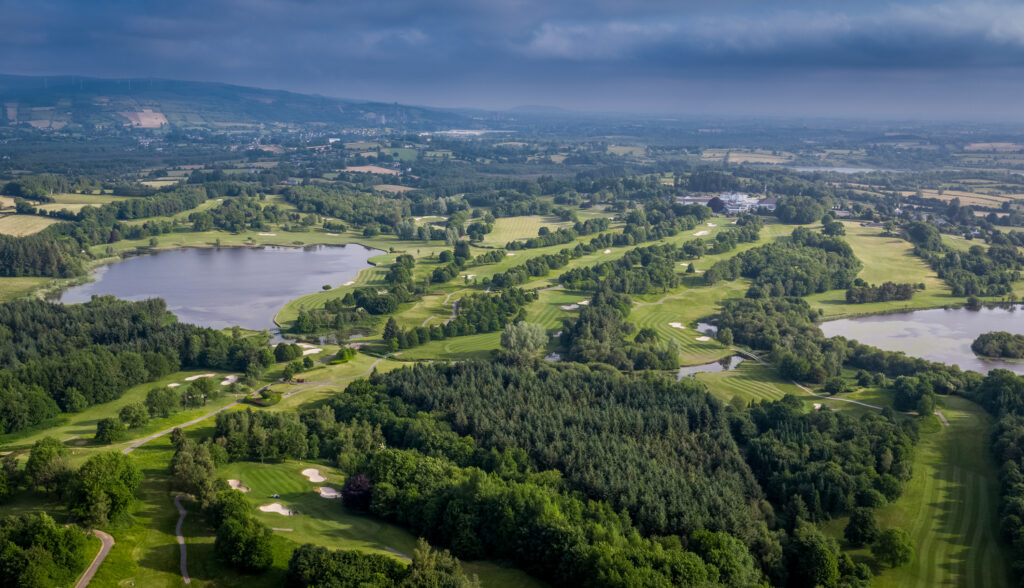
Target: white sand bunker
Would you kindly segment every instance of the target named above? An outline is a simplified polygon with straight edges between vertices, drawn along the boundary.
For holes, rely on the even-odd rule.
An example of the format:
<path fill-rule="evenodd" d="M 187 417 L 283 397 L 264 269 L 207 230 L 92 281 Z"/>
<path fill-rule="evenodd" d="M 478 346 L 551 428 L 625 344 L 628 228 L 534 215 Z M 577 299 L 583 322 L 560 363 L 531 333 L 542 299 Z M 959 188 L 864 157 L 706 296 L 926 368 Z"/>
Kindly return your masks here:
<path fill-rule="evenodd" d="M 606 254 L 610 254 L 612 251 L 611 249 L 607 249 L 602 253 Z"/>
<path fill-rule="evenodd" d="M 258 233 L 258 236 L 276 236 L 276 233 L 267 233 L 262 232 Z"/>
<path fill-rule="evenodd" d="M 191 376 L 185 378 L 186 381 L 194 381 L 198 379 L 205 378 L 216 377 L 216 373 L 208 373 L 204 374 L 200 374 Z"/>
<path fill-rule="evenodd" d="M 682 323 L 678 322 L 670 322 L 668 326 L 679 329 L 686 329 L 686 328 Z"/>
<path fill-rule="evenodd" d="M 166 387 L 173 388 L 178 387 L 182 384 L 178 383 L 171 383 Z"/>
<path fill-rule="evenodd" d="M 239 377 L 238 375 L 229 375 L 222 381 L 220 383 L 221 386 L 227 386 L 234 383 L 238 381 Z"/>
<path fill-rule="evenodd" d="M 578 302 L 579 306 L 586 306 L 590 304 L 590 301 L 588 300 Z"/>
<path fill-rule="evenodd" d="M 511 257 L 517 255 L 514 253 L 506 253 L 507 258 L 508 257 Z"/>
<path fill-rule="evenodd" d="M 321 348 L 310 348 L 312 349 L 307 349 L 303 351 L 303 356 L 315 354 L 322 352 L 324 350 Z"/>
<path fill-rule="evenodd" d="M 292 516 L 294 512 L 286 508 L 279 503 L 275 502 L 270 504 L 260 506 L 259 510 L 263 512 L 275 512 L 284 516 Z"/>
<path fill-rule="evenodd" d="M 340 235 L 336 233 L 326 233 L 328 237 L 329 236 L 336 237 Z"/>
<path fill-rule="evenodd" d="M 234 479 L 227 480 L 230 487 L 235 490 L 238 490 L 244 493 L 248 493 L 250 490 L 249 488 L 241 484 L 240 480 Z"/>
<path fill-rule="evenodd" d="M 474 274 L 468 274 L 464 276 L 464 277 L 468 279 L 473 279 L 477 276 Z"/>
<path fill-rule="evenodd" d="M 714 223 L 709 222 L 708 224 L 707 222 L 707 226 L 711 227 L 715 227 L 718 226 Z"/>
<path fill-rule="evenodd" d="M 814 409 L 817 410 L 821 409 L 822 405 L 821 403 L 814 403 L 813 406 Z"/>
<path fill-rule="evenodd" d="M 320 473 L 318 469 L 310 468 L 302 470 L 301 474 L 306 477 L 307 477 L 310 482 L 318 483 L 326 480 Z"/>
<path fill-rule="evenodd" d="M 560 307 L 564 310 L 574 310 L 579 308 L 579 304 L 575 304 L 563 305 Z"/>
<path fill-rule="evenodd" d="M 711 338 L 707 336 L 698 336 L 700 337 L 696 337 L 696 339 L 697 341 L 706 342 L 711 340 Z"/>
<path fill-rule="evenodd" d="M 303 349 L 308 349 L 315 348 L 315 345 L 307 343 L 296 343 L 297 346 Z"/>
<path fill-rule="evenodd" d="M 709 234 L 709 231 L 707 230 L 701 230 L 694 233 L 694 236 L 703 236 Z"/>
<path fill-rule="evenodd" d="M 339 491 L 333 488 L 327 487 L 319 487 L 317 489 L 321 497 L 328 499 L 336 499 L 342 497 Z"/>
<path fill-rule="evenodd" d="M 346 282 L 342 285 L 347 286 L 352 285 L 356 282 L 353 280 L 351 280 Z"/>

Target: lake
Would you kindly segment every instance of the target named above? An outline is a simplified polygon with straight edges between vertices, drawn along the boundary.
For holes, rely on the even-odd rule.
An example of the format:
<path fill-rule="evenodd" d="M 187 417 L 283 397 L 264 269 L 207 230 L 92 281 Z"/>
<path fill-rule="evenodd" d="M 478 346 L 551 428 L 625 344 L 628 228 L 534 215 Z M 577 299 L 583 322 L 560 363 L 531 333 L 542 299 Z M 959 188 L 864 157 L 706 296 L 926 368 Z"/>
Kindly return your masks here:
<path fill-rule="evenodd" d="M 838 335 L 886 350 L 903 351 L 908 355 L 984 373 L 992 369 L 1002 368 L 1024 375 L 1024 362 L 979 359 L 969 347 L 978 335 L 992 331 L 1006 331 L 1017 334 L 1024 334 L 1024 309 L 986 308 L 976 310 L 960 309 L 935 309 L 828 321 L 821 324 L 822 331 L 829 337 Z"/>
<path fill-rule="evenodd" d="M 738 355 L 733 355 L 711 363 L 689 366 L 681 366 L 677 372 L 677 380 L 700 373 L 711 373 L 731 370 L 736 368 L 745 359 Z"/>
<path fill-rule="evenodd" d="M 274 329 L 273 316 L 289 301 L 303 295 L 320 291 L 325 283 L 335 287 L 354 279 L 360 270 L 370 266 L 368 259 L 383 252 L 350 243 L 346 246 L 270 247 L 248 248 L 180 249 L 133 257 L 98 269 L 94 274 L 95 281 L 69 288 L 55 298 L 66 303 L 87 302 L 93 295 L 113 295 L 123 299 L 135 300 L 162 297 L 180 321 L 220 329 L 237 325 L 252 329 Z"/>

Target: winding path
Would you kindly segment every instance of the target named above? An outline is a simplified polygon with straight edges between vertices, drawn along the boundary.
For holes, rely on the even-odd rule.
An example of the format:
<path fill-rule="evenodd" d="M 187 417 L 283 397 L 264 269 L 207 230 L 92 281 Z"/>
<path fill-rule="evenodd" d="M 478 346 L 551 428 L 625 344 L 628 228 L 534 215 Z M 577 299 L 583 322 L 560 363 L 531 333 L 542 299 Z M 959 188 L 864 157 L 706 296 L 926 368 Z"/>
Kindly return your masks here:
<path fill-rule="evenodd" d="M 132 442 L 123 451 L 124 454 L 128 454 L 142 445 L 160 437 L 169 434 L 176 428 L 185 428 L 200 422 L 234 406 L 242 402 L 244 397 L 222 407 L 197 418 Z M 267 387 L 263 387 L 257 393 Z"/>
<path fill-rule="evenodd" d="M 182 578 L 185 584 L 190 584 L 190 578 L 187 571 L 187 553 L 185 541 L 182 532 L 182 527 L 187 511 L 182 505 L 180 501 L 182 495 L 177 495 L 174 499 L 174 503 L 179 513 L 179 518 L 177 522 L 175 530 L 176 536 L 180 549 L 180 565 Z"/>
<path fill-rule="evenodd" d="M 308 382 L 297 385 L 287 392 L 282 395 L 282 399 L 288 398 L 304 391 L 335 385 L 339 383 L 358 378 L 365 377 L 373 373 L 376 366 L 385 358 L 377 358 L 364 373 L 348 376 L 341 378 L 327 379 Z"/>
<path fill-rule="evenodd" d="M 75 585 L 75 588 L 84 588 L 88 586 L 96 572 L 107 556 L 115 543 L 113 537 L 105 532 L 94 529 L 92 533 L 100 539 L 102 544 L 100 550 L 90 565 L 83 574 Z"/>

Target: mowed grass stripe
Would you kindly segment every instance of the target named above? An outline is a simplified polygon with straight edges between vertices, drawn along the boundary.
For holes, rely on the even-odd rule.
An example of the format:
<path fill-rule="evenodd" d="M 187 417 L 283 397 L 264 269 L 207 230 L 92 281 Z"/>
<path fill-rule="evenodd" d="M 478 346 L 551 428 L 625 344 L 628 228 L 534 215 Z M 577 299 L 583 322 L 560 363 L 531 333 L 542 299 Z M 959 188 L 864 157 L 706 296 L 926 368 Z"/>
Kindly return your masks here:
<path fill-rule="evenodd" d="M 915 453 L 913 478 L 908 483 L 901 498 L 877 511 L 879 526 L 904 528 L 911 534 L 916 553 L 912 562 L 900 568 L 882 570 L 872 584 L 877 587 L 960 586 L 986 586 L 992 588 L 1003 588 L 1010 585 L 1006 554 L 996 535 L 998 524 L 997 501 L 997 470 L 988 451 L 989 419 L 980 407 L 961 397 L 944 397 L 940 408 L 950 422 L 948 427 L 926 421 Z M 838 518 L 827 526 L 839 538 L 847 520 Z M 850 549 L 855 560 L 871 561 L 868 549 Z"/>

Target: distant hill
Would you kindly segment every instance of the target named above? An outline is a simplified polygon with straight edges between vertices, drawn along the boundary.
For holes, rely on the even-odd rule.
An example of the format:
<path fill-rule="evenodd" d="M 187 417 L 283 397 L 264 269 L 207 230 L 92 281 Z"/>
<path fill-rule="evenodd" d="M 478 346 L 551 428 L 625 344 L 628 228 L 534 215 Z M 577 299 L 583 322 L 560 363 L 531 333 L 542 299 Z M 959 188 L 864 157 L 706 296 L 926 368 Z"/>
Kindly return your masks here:
<path fill-rule="evenodd" d="M 477 125 L 473 118 L 455 112 L 403 105 L 356 101 L 217 83 L 191 82 L 156 79 L 101 79 L 66 76 L 46 77 L 0 75 L 0 125 L 30 126 L 39 129 L 107 128 L 112 127 L 231 130 L 242 131 L 296 125 L 322 125 L 326 128 L 375 128 L 388 127 L 412 130 L 431 130 L 450 127 L 473 128 Z"/>

